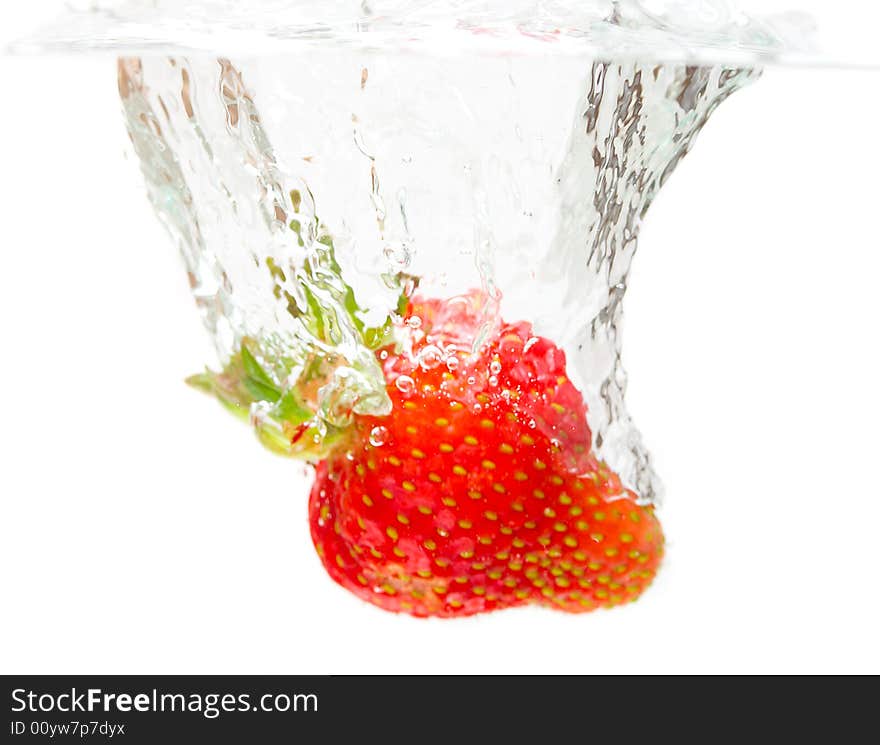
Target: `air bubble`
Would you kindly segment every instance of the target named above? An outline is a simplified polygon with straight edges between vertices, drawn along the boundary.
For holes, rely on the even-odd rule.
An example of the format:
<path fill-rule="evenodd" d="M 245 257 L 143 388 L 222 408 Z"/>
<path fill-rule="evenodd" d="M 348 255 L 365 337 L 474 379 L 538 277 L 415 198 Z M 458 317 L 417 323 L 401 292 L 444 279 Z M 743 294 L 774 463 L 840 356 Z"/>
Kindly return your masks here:
<path fill-rule="evenodd" d="M 497 360 L 493 360 L 489 366 L 490 372 L 493 376 L 497 376 L 500 372 L 502 368 L 501 363 Z"/>
<path fill-rule="evenodd" d="M 405 395 L 411 394 L 415 388 L 415 383 L 413 379 L 406 375 L 400 375 L 395 381 L 395 385 L 399 391 Z"/>
<path fill-rule="evenodd" d="M 435 369 L 443 360 L 443 352 L 436 346 L 432 345 L 428 345 L 419 353 L 419 365 L 425 370 Z"/>
<path fill-rule="evenodd" d="M 492 375 L 488 377 L 488 382 L 491 387 L 497 387 L 498 383 L 498 378 L 496 375 Z"/>
<path fill-rule="evenodd" d="M 387 428 L 383 426 L 376 426 L 371 430 L 369 438 L 370 443 L 375 447 L 380 447 L 387 442 L 388 434 Z"/>

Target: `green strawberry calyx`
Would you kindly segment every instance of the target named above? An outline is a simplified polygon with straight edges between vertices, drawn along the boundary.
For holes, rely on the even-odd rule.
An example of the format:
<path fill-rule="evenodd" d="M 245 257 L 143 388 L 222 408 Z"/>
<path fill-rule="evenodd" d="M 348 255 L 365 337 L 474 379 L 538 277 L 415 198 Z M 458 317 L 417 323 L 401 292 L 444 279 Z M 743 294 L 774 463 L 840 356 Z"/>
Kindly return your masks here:
<path fill-rule="evenodd" d="M 303 198 L 299 191 L 290 192 L 290 203 L 296 216 L 288 222 L 299 246 L 307 250 L 301 266 L 286 266 L 270 256 L 264 262 L 272 278 L 275 298 L 295 321 L 293 335 L 272 334 L 259 338 L 244 336 L 220 373 L 209 369 L 186 380 L 188 384 L 217 398 L 230 412 L 252 424 L 260 441 L 274 453 L 309 459 L 324 459 L 344 438 L 355 414 L 388 415 L 392 406 L 385 389 L 385 381 L 375 351 L 394 342 L 392 312 L 380 326 L 366 326 L 352 288 L 344 281 L 330 233 L 316 217 L 306 221 L 299 213 Z M 384 278 L 394 288 L 406 287 L 410 293 L 417 283 L 413 276 L 398 274 Z M 402 316 L 408 303 L 407 293 L 400 292 L 395 312 Z"/>

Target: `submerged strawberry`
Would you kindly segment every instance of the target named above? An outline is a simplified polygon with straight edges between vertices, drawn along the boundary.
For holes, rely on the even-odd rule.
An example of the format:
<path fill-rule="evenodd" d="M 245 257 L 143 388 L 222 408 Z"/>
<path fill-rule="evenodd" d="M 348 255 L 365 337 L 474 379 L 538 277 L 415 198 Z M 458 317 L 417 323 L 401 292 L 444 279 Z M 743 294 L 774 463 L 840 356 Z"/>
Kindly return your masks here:
<path fill-rule="evenodd" d="M 311 194 L 294 190 L 275 213 L 287 216 L 306 260 L 282 264 L 266 260 L 276 304 L 297 321 L 282 332 L 262 339 L 242 338 L 222 372 L 205 371 L 188 382 L 216 396 L 230 411 L 251 421 L 261 441 L 274 452 L 318 462 L 309 507 L 312 539 L 328 572 L 339 584 L 382 608 L 424 616 L 458 616 L 534 602 L 576 613 L 633 600 L 650 584 L 662 556 L 663 538 L 658 521 L 593 453 L 583 397 L 567 377 L 565 354 L 549 340 L 534 335 L 528 322 L 501 324 L 493 332 L 481 326 L 483 296 L 474 293 L 448 300 L 407 300 L 419 279 L 403 274 L 385 278 L 402 289 L 397 310 L 405 321 L 394 335 L 390 319 L 378 327 L 368 327 L 336 260 L 333 240 L 314 212 Z"/>
<path fill-rule="evenodd" d="M 663 537 L 657 518 L 592 454 L 583 398 L 567 377 L 564 353 L 548 340 L 534 336 L 528 323 L 503 324 L 475 355 L 468 352 L 478 329 L 474 294 L 451 302 L 417 301 L 410 306 L 406 333 L 398 348 L 381 351 L 393 411 L 386 417 L 357 416 L 346 442 L 319 464 L 310 502 L 312 538 L 328 572 L 339 584 L 382 608 L 424 616 L 456 616 L 536 602 L 569 611 L 584 611 L 634 600 L 652 580 L 662 555 Z"/>

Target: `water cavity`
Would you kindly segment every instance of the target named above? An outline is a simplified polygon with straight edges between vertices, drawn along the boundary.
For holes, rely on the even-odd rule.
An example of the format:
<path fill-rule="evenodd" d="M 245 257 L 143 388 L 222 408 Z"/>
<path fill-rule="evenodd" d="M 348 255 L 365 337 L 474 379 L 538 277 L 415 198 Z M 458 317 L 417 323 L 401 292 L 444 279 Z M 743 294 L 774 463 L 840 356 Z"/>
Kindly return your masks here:
<path fill-rule="evenodd" d="M 343 45 L 303 47 L 299 53 L 221 58 L 206 55 L 125 57 L 119 61 L 119 86 L 129 133 L 142 166 L 152 204 L 182 253 L 196 302 L 217 349 L 220 367 L 237 354 L 245 340 L 258 340 L 259 361 L 278 390 L 294 390 L 329 428 L 343 425 L 353 413 L 387 414 L 390 404 L 374 349 L 394 338 L 401 300 L 414 293 L 450 299 L 479 287 L 483 297 L 481 332 L 463 343 L 478 346 L 500 320 L 525 320 L 566 350 L 570 377 L 584 394 L 596 452 L 647 502 L 656 498 L 659 488 L 647 453 L 624 405 L 626 378 L 621 362 L 621 305 L 642 219 L 658 189 L 685 155 L 715 106 L 757 74 L 737 67 L 592 60 L 581 56 L 419 53 Z M 419 361 L 425 368 L 458 362 L 447 350 L 432 346 Z"/>

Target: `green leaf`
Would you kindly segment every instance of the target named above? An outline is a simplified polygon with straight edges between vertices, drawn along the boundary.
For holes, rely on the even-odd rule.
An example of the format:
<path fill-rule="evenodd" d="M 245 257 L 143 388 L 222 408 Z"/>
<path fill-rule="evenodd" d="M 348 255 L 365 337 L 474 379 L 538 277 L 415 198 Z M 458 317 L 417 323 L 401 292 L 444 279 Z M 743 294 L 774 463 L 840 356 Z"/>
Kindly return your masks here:
<path fill-rule="evenodd" d="M 243 343 L 240 350 L 241 358 L 244 370 L 250 379 L 256 383 L 262 384 L 265 387 L 274 389 L 276 397 L 281 394 L 274 387 L 274 383 L 258 362 L 249 349 L 247 345 Z"/>
<path fill-rule="evenodd" d="M 314 412 L 309 409 L 298 401 L 292 391 L 288 391 L 279 399 L 274 410 L 277 415 L 283 420 L 297 425 L 306 422 L 314 416 Z"/>
<path fill-rule="evenodd" d="M 252 378 L 247 378 L 241 382 L 246 389 L 250 393 L 254 400 L 264 400 L 273 403 L 277 402 L 281 397 L 280 392 L 275 388 Z"/>
<path fill-rule="evenodd" d="M 317 218 L 304 218 L 309 210 L 300 214 L 304 196 L 297 190 L 290 191 L 290 205 L 298 216 L 287 221 L 299 248 L 305 247 L 305 241 L 313 240 L 301 265 L 281 266 L 275 258 L 267 256 L 265 264 L 274 281 L 273 294 L 282 303 L 286 302 L 287 312 L 302 325 L 294 340 L 245 338 L 222 372 L 207 371 L 186 380 L 191 386 L 215 396 L 224 406 L 238 416 L 252 421 L 261 442 L 273 452 L 295 457 L 320 458 L 347 436 L 349 414 L 337 417 L 335 403 L 327 404 L 328 396 L 342 396 L 334 401 L 378 401 L 378 410 L 371 404 L 367 411 L 390 409 L 380 368 L 372 352 L 392 342 L 393 325 L 390 315 L 381 325 L 366 327 L 353 289 L 344 281 L 331 234 Z M 327 348 L 337 348 L 344 328 L 355 331 L 363 347 L 350 360 L 327 352 Z M 403 273 L 386 277 L 389 287 L 416 287 L 417 279 Z M 401 290 L 395 310 L 402 316 L 408 304 L 408 296 Z M 358 374 L 334 379 L 337 368 L 347 365 Z M 290 292 L 291 282 L 297 283 L 300 306 Z M 353 389 L 346 388 L 350 379 L 360 380 Z M 288 380 L 293 370 L 298 371 L 295 381 Z"/>
<path fill-rule="evenodd" d="M 192 375 L 185 379 L 185 383 L 193 388 L 209 394 L 214 392 L 213 383 L 213 374 L 208 371 L 207 372 Z"/>

